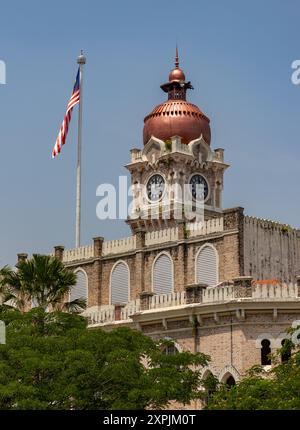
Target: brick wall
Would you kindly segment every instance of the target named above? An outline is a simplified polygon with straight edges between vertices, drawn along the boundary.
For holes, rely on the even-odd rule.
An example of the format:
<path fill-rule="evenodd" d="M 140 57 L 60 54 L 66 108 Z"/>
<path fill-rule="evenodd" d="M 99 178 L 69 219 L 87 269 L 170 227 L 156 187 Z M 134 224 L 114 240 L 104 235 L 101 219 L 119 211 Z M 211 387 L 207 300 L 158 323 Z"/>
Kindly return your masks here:
<path fill-rule="evenodd" d="M 198 329 L 198 334 L 196 340 L 196 350 L 212 357 L 209 366 L 210 370 L 218 377 L 222 376 L 224 370 L 232 368 L 232 373 L 236 370 L 241 377 L 249 368 L 260 363 L 261 355 L 261 350 L 257 347 L 263 338 L 268 338 L 271 342 L 272 353 L 275 353 L 280 346 L 282 337 L 285 336 L 285 330 L 291 326 L 293 321 L 300 318 L 300 310 L 297 314 L 287 311 L 279 314 L 277 320 L 274 322 L 272 313 L 268 312 L 255 312 L 247 315 L 244 321 L 237 320 L 235 314 L 220 316 L 217 324 L 213 317 L 208 317 L 203 320 L 203 324 Z M 163 337 L 168 337 L 174 339 L 183 350 L 187 350 L 195 352 L 195 333 L 189 320 L 185 319 L 182 320 L 168 322 L 166 330 L 161 323 L 154 322 L 153 324 L 141 325 L 141 331 L 157 340 Z"/>

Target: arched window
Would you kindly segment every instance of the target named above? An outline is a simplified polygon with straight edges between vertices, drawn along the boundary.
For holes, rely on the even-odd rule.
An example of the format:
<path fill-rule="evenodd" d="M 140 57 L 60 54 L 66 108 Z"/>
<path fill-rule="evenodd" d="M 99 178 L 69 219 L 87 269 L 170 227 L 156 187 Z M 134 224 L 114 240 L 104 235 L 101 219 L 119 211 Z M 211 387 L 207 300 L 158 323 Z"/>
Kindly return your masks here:
<path fill-rule="evenodd" d="M 229 375 L 225 382 L 226 387 L 229 389 L 235 385 L 236 385 L 236 383 L 234 377 L 231 375 Z"/>
<path fill-rule="evenodd" d="M 80 269 L 75 272 L 77 278 L 76 285 L 70 289 L 70 300 L 71 302 L 78 299 L 83 299 L 87 300 L 88 296 L 88 281 L 86 273 L 81 269 Z"/>
<path fill-rule="evenodd" d="M 168 294 L 172 293 L 173 289 L 173 263 L 170 256 L 165 253 L 159 255 L 156 259 L 153 264 L 153 271 L 152 275 L 153 283 L 153 292 L 159 295 L 164 294 Z"/>
<path fill-rule="evenodd" d="M 270 341 L 267 339 L 263 339 L 261 342 L 261 365 L 271 365 L 271 360 L 269 356 L 269 355 L 271 352 Z"/>
<path fill-rule="evenodd" d="M 111 273 L 110 292 L 110 298 L 111 304 L 126 304 L 129 300 L 129 269 L 127 265 L 123 262 L 118 262 L 113 268 Z"/>
<path fill-rule="evenodd" d="M 240 380 L 240 375 L 236 368 L 234 366 L 230 365 L 226 365 L 220 373 L 218 377 L 218 379 L 220 382 L 221 383 L 229 387 L 230 387 L 236 384 L 237 383 L 235 382 Z"/>
<path fill-rule="evenodd" d="M 285 363 L 290 359 L 291 355 L 291 341 L 290 343 L 289 339 L 283 339 L 281 342 L 282 349 L 281 352 L 281 362 L 284 363 Z"/>
<path fill-rule="evenodd" d="M 164 346 L 163 353 L 163 354 L 168 355 L 175 355 L 179 352 L 175 345 L 169 345 L 165 347 Z"/>
<path fill-rule="evenodd" d="M 215 286 L 218 282 L 218 254 L 215 248 L 211 245 L 204 245 L 200 250 L 197 256 L 196 261 L 196 283 L 204 283 L 210 286 Z"/>

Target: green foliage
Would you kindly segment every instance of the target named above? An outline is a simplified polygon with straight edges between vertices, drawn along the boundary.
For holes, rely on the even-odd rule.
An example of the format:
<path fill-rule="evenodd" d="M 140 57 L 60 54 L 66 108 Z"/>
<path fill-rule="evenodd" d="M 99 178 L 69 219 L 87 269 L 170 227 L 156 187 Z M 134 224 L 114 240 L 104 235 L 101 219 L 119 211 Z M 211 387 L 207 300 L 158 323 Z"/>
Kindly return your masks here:
<path fill-rule="evenodd" d="M 28 260 L 20 261 L 17 266 L 17 272 L 6 266 L 0 270 L 0 297 L 2 306 L 6 306 L 9 299 L 19 310 L 24 311 L 28 305 L 32 300 L 45 310 L 49 307 L 55 310 L 79 311 L 85 307 L 85 302 L 82 298 L 71 302 L 65 301 L 71 289 L 76 283 L 76 274 L 72 271 L 66 268 L 61 261 L 52 256 L 35 254 Z"/>
<path fill-rule="evenodd" d="M 202 384 L 201 384 L 204 389 L 204 397 L 203 399 L 205 404 L 208 405 L 210 402 L 213 396 L 217 390 L 219 386 L 219 382 L 217 378 L 211 373 L 202 381 Z"/>
<path fill-rule="evenodd" d="M 60 312 L 47 313 L 41 308 L 36 308 L 26 313 L 8 309 L 1 309 L 0 318 L 7 323 L 7 343 L 0 346 L 0 409 L 73 409 L 77 410 L 90 409 L 143 409 L 147 407 L 162 408 L 172 399 L 188 404 L 191 399 L 200 397 L 198 387 L 201 382 L 200 371 L 207 362 L 208 356 L 186 352 L 168 356 L 163 353 L 162 346 L 141 333 L 127 328 L 119 328 L 110 332 L 86 328 L 86 321 L 83 317 Z"/>
<path fill-rule="evenodd" d="M 171 139 L 167 139 L 165 142 L 165 147 L 166 151 L 169 151 L 169 153 L 172 149 L 172 143 Z"/>

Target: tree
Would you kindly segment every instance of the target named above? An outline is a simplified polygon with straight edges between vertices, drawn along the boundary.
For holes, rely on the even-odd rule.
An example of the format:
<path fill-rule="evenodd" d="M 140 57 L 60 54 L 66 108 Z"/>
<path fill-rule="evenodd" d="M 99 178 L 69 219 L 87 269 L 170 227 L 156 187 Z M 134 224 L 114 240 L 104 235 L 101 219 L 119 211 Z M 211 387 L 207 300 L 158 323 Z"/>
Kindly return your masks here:
<path fill-rule="evenodd" d="M 4 266 L 0 271 L 0 309 L 10 308 L 11 307 L 8 303 L 10 300 L 15 298 L 15 296 L 8 285 L 7 284 L 7 278 L 10 276 L 11 270 L 8 266 Z"/>
<path fill-rule="evenodd" d="M 29 303 L 33 302 L 38 306 L 46 309 L 50 307 L 55 310 L 60 310 L 77 311 L 85 307 L 85 300 L 79 299 L 69 302 L 68 297 L 70 290 L 76 283 L 76 274 L 72 271 L 66 268 L 61 261 L 52 256 L 44 255 L 34 254 L 32 258 L 18 262 L 16 271 L 13 270 L 6 266 L 0 272 L 0 285 L 5 293 L 6 303 L 12 304 L 22 311 L 26 310 Z"/>
<path fill-rule="evenodd" d="M 73 409 L 77 410 L 90 409 L 143 409 L 148 407 L 159 408 L 166 407 L 171 399 L 185 403 L 202 396 L 198 389 L 201 382 L 201 368 L 207 364 L 208 357 L 202 354 L 193 354 L 189 352 L 178 353 L 174 355 L 165 355 L 162 350 L 163 342 L 155 342 L 140 332 L 122 327 L 109 332 L 98 329 L 87 329 L 86 321 L 82 316 L 59 312 L 46 313 L 42 308 L 37 308 L 25 313 L 10 309 L 3 309 L 0 318 L 7 323 L 7 345 L 0 345 L 0 409 Z"/>
<path fill-rule="evenodd" d="M 272 356 L 272 362 L 276 364 L 271 371 L 267 372 L 260 366 L 253 366 L 247 373 L 246 377 L 230 389 L 223 385 L 219 389 L 208 404 L 207 409 L 265 410 L 281 410 L 300 409 L 300 352 L 291 340 L 284 342 L 283 347 L 279 349 L 277 353 Z M 296 329 L 289 329 L 287 333 L 292 334 Z M 285 359 L 281 363 L 281 357 Z"/>

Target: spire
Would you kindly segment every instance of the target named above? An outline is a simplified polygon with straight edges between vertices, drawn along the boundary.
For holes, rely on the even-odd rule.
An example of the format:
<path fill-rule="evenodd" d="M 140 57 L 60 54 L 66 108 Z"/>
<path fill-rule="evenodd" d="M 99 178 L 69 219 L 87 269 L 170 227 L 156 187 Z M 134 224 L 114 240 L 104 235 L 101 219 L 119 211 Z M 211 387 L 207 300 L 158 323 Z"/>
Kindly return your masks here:
<path fill-rule="evenodd" d="M 178 47 L 176 43 L 176 49 L 175 64 L 175 68 L 179 68 L 179 60 L 178 51 Z"/>
<path fill-rule="evenodd" d="M 186 90 L 193 88 L 190 82 L 185 82 L 185 74 L 179 66 L 179 62 L 178 47 L 176 43 L 175 62 L 175 68 L 170 71 L 169 77 L 169 81 L 166 83 L 161 85 L 161 89 L 168 94 L 168 99 L 171 100 L 177 99 L 182 100 L 186 100 Z"/>

